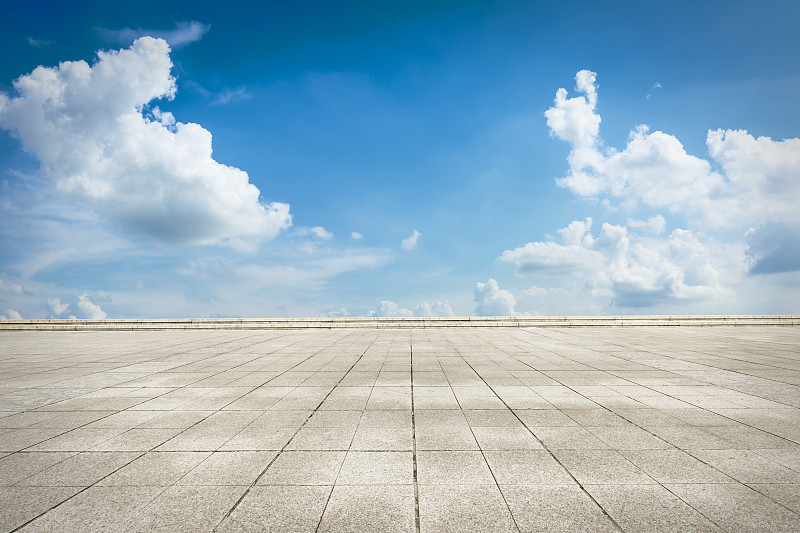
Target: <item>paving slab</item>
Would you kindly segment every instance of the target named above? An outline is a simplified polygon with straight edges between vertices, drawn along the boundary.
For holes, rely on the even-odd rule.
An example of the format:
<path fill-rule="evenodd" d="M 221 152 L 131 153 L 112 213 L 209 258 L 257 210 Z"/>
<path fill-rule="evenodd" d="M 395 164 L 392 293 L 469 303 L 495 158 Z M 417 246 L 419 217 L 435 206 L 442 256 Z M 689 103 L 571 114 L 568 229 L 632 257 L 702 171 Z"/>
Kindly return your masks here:
<path fill-rule="evenodd" d="M 38 323 L 24 323 L 27 332 L 0 328 L 0 531 L 194 531 L 203 532 L 302 531 L 538 531 L 799 531 L 800 527 L 800 333 L 793 316 L 782 320 L 751 317 L 732 328 L 732 318 L 645 318 L 620 328 L 626 318 L 565 321 L 390 321 L 142 322 L 126 331 L 127 322 L 85 322 L 75 331 L 53 331 Z"/>

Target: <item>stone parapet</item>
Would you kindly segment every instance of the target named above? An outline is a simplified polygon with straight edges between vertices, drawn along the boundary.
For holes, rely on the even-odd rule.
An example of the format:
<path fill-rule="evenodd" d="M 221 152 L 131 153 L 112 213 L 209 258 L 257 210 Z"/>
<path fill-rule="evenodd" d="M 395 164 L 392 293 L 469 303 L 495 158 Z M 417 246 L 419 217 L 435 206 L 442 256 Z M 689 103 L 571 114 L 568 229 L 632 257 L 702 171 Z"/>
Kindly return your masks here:
<path fill-rule="evenodd" d="M 39 320 L 13 320 L 0 322 L 0 331 L 32 331 L 149 330 L 207 330 L 211 329 L 232 330 L 289 329 L 400 329 L 480 327 L 545 328 L 588 327 L 667 327 L 671 326 L 694 327 L 735 326 L 800 326 L 800 315 L 623 315 L 617 316 L 520 316 L 498 317 L 347 317 L 325 318 L 262 318 L 178 319 L 134 319 L 72 320 L 49 319 Z"/>

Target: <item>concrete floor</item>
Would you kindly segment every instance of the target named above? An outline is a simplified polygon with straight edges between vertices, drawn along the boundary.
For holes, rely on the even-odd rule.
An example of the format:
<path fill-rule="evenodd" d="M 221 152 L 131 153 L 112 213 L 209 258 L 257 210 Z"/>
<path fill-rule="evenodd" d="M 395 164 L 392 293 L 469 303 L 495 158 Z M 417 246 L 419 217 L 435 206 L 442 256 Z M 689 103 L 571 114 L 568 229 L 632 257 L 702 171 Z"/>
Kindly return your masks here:
<path fill-rule="evenodd" d="M 411 330 L 88 332 L 7 332 L 0 334 L 0 531 L 128 532 L 471 531 L 771 531 L 800 531 L 800 327 L 704 328 L 658 328 L 516 329 L 475 328 Z"/>

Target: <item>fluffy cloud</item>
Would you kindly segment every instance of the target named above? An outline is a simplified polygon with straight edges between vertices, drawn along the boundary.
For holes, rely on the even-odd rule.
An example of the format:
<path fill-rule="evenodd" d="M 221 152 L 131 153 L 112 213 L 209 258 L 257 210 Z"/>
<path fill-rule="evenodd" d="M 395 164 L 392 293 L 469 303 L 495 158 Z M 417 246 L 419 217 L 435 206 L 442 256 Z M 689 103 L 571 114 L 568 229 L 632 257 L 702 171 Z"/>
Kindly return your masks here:
<path fill-rule="evenodd" d="M 400 308 L 396 302 L 385 300 L 383 300 L 375 310 L 371 310 L 368 314 L 368 316 L 386 317 L 413 317 L 414 313 L 412 310 L 404 308 Z"/>
<path fill-rule="evenodd" d="M 628 219 L 627 223 L 628 227 L 645 231 L 657 235 L 662 233 L 666 227 L 666 221 L 662 215 L 658 214 L 645 220 L 633 219 Z"/>
<path fill-rule="evenodd" d="M 450 305 L 442 301 L 437 301 L 432 305 L 427 302 L 424 302 L 415 308 L 415 316 L 433 316 L 446 317 L 453 316 L 454 313 Z"/>
<path fill-rule="evenodd" d="M 511 316 L 516 314 L 515 309 L 516 301 L 513 295 L 508 291 L 499 288 L 497 281 L 493 279 L 489 279 L 486 283 L 477 282 L 474 292 L 474 299 L 477 304 L 475 314 L 481 316 Z"/>
<path fill-rule="evenodd" d="M 221 164 L 212 158 L 211 134 L 198 124 L 177 122 L 171 114 L 151 105 L 154 99 L 173 98 L 176 92 L 168 46 L 165 40 L 142 36 L 128 49 L 98 53 L 98 61 L 92 66 L 83 61 L 63 62 L 57 67 L 40 67 L 13 82 L 19 96 L 10 98 L 0 92 L 0 127 L 9 130 L 21 140 L 24 148 L 40 160 L 42 172 L 50 177 L 59 191 L 134 233 L 145 234 L 167 243 L 192 244 L 224 244 L 237 248 L 253 248 L 257 242 L 275 237 L 280 230 L 291 225 L 289 205 L 281 203 L 261 203 L 259 189 L 250 183 L 247 173 L 237 168 Z"/>
<path fill-rule="evenodd" d="M 17 320 L 24 320 L 20 313 L 12 309 L 8 309 L 5 315 L 0 315 L 0 321 Z"/>
<path fill-rule="evenodd" d="M 78 318 L 89 319 L 105 319 L 107 315 L 100 306 L 90 300 L 88 294 L 82 293 L 71 303 L 63 302 L 57 298 L 51 298 L 46 300 L 46 305 L 49 312 L 48 318 L 65 318 L 74 319 Z M 75 314 L 67 314 L 72 304 L 78 310 Z"/>
<path fill-rule="evenodd" d="M 415 249 L 417 245 L 418 239 L 421 235 L 415 228 L 412 235 L 407 238 L 402 240 L 401 243 L 402 248 L 409 251 Z"/>
<path fill-rule="evenodd" d="M 54 298 L 46 300 L 46 304 L 50 312 L 51 317 L 58 317 L 62 315 L 68 311 L 69 307 L 69 303 L 62 303 L 58 298 Z"/>
<path fill-rule="evenodd" d="M 361 233 L 357 232 L 353 231 L 355 232 L 351 232 L 350 237 L 354 240 L 359 240 L 363 238 L 363 236 Z"/>
<path fill-rule="evenodd" d="M 333 233 L 328 231 L 323 227 L 319 226 L 314 226 L 316 227 L 311 228 L 311 232 L 318 238 L 324 240 L 330 240 L 334 235 Z"/>
<path fill-rule="evenodd" d="M 387 317 L 415 317 L 454 316 L 452 308 L 446 302 L 438 301 L 432 305 L 426 301 L 418 305 L 413 309 L 401 308 L 396 302 L 383 300 L 377 308 L 368 312 L 366 316 Z"/>
<path fill-rule="evenodd" d="M 528 243 L 521 247 L 503 252 L 499 260 L 514 263 L 521 274 L 570 275 L 581 280 L 596 296 L 609 296 L 614 304 L 621 307 L 641 307 L 671 300 L 687 300 L 712 298 L 724 292 L 717 272 L 711 264 L 709 252 L 690 231 L 682 229 L 674 230 L 666 241 L 652 240 L 633 240 L 626 227 L 604 223 L 599 234 L 594 237 L 590 232 L 592 222 L 590 218 L 583 221 L 575 221 L 561 230 L 562 244 L 550 241 Z"/>
<path fill-rule="evenodd" d="M 97 29 L 98 35 L 103 39 L 112 43 L 125 46 L 129 45 L 137 39 L 144 36 L 149 36 L 163 39 L 172 47 L 177 49 L 199 40 L 210 30 L 210 25 L 206 25 L 196 21 L 189 22 L 178 22 L 173 30 L 153 30 L 126 28 L 119 30 L 111 30 L 101 28 Z"/>
<path fill-rule="evenodd" d="M 101 308 L 100 306 L 90 301 L 87 294 L 82 294 L 78 297 L 77 306 L 80 311 L 81 318 L 94 319 L 104 319 L 108 316 Z"/>
<path fill-rule="evenodd" d="M 711 228 L 724 227 L 743 227 L 770 222 L 800 223 L 800 212 L 795 207 L 800 204 L 800 138 L 776 141 L 766 137 L 755 138 L 744 130 L 708 130 L 707 145 L 711 161 L 688 154 L 677 138 L 661 131 L 650 132 L 646 126 L 640 125 L 632 131 L 627 146 L 621 151 L 610 149 L 600 152 L 602 142 L 599 135 L 600 116 L 596 112 L 597 96 L 594 73 L 582 70 L 576 75 L 577 89 L 585 95 L 568 98 L 566 89 L 558 89 L 554 106 L 545 113 L 551 134 L 572 144 L 569 173 L 557 183 L 581 196 L 605 195 L 685 214 L 695 223 Z"/>
<path fill-rule="evenodd" d="M 767 137 L 755 137 L 743 130 L 708 130 L 706 142 L 710 159 L 703 159 L 687 153 L 678 138 L 660 131 L 651 132 L 643 124 L 631 131 L 628 143 L 621 152 L 611 148 L 601 151 L 602 141 L 599 134 L 600 117 L 596 110 L 597 103 L 596 74 L 583 70 L 576 75 L 576 89 L 584 95 L 568 98 L 565 88 L 557 91 L 554 105 L 545 114 L 552 135 L 570 143 L 569 170 L 557 183 L 580 196 L 614 198 L 631 208 L 639 203 L 685 215 L 691 226 L 712 230 L 721 228 L 748 231 L 748 239 L 753 247 L 748 253 L 753 274 L 800 270 L 800 257 L 790 251 L 796 248 L 795 230 L 800 222 L 800 138 L 777 141 Z M 659 234 L 666 225 L 662 217 L 646 221 L 630 220 L 629 226 Z M 777 233 L 775 227 L 784 227 L 790 231 Z"/>

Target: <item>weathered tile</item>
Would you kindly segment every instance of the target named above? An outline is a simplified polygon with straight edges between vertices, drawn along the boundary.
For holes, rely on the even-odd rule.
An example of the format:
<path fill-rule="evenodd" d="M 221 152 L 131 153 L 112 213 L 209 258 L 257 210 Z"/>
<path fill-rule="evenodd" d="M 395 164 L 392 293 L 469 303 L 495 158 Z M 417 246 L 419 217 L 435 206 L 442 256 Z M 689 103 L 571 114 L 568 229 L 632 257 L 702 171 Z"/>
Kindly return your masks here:
<path fill-rule="evenodd" d="M 251 485 L 277 455 L 275 451 L 225 451 L 223 452 L 214 452 L 184 476 L 178 480 L 177 485 Z"/>
<path fill-rule="evenodd" d="M 494 483 L 493 477 L 481 452 L 473 451 L 419 451 L 417 455 L 418 483 L 457 485 L 477 485 Z"/>
<path fill-rule="evenodd" d="M 779 505 L 769 498 L 741 484 L 671 484 L 665 486 L 688 504 L 725 530 L 745 533 L 754 532 L 795 532 L 800 530 L 800 516 Z"/>
<path fill-rule="evenodd" d="M 517 451 L 487 451 L 484 455 L 498 484 L 503 485 L 531 485 L 554 484 L 567 484 L 575 482 L 569 474 L 547 451 L 539 450 L 519 450 Z"/>
<path fill-rule="evenodd" d="M 697 532 L 722 533 L 723 530 L 669 491 L 660 485 L 587 485 L 587 490 L 611 517 L 621 526 L 624 531 L 633 533 L 654 531 L 679 533 L 688 531 Z"/>
<path fill-rule="evenodd" d="M 414 490 L 412 485 L 367 485 L 343 486 L 338 485 L 334 487 L 320 524 L 318 532 L 327 532 L 344 533 L 348 532 L 359 533 L 367 531 L 411 532 L 415 530 Z"/>
<path fill-rule="evenodd" d="M 285 451 L 279 455 L 258 482 L 261 485 L 333 485 L 335 481 L 345 457 L 346 453 L 342 451 Z"/>
<path fill-rule="evenodd" d="M 210 452 L 148 452 L 133 461 L 99 482 L 100 485 L 109 486 L 169 486 L 175 483 L 182 477 L 210 455 Z"/>
<path fill-rule="evenodd" d="M 71 497 L 81 489 L 77 487 L 0 487 L 0 530 L 5 532 L 14 530 L 29 521 L 46 512 Z"/>
<path fill-rule="evenodd" d="M 420 483 L 419 490 L 420 532 L 425 533 L 440 533 L 474 531 L 509 532 L 516 532 L 517 530 L 510 512 L 499 490 L 496 485 L 433 485 Z"/>
<path fill-rule="evenodd" d="M 592 499 L 573 482 L 568 484 L 518 485 L 505 485 L 501 483 L 501 491 L 521 532 L 538 532 L 542 531 L 567 533 L 580 532 L 590 533 L 613 532 L 619 531 L 617 527 Z"/>
<path fill-rule="evenodd" d="M 347 454 L 339 472 L 336 484 L 349 485 L 388 485 L 409 484 L 413 483 L 413 457 L 411 452 L 350 451 Z"/>

